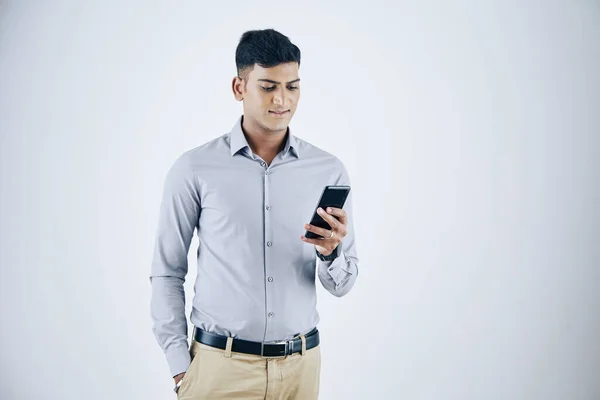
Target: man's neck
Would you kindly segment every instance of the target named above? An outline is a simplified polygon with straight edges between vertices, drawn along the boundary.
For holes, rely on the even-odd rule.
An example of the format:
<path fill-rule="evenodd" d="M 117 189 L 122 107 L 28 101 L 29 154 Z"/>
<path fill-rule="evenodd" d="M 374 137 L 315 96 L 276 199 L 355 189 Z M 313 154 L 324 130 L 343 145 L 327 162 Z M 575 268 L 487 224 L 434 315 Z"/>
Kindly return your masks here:
<path fill-rule="evenodd" d="M 254 154 L 258 155 L 270 164 L 272 160 L 285 146 L 287 138 L 287 129 L 277 132 L 266 132 L 258 127 L 254 126 L 248 126 L 247 120 L 244 118 L 242 125 L 242 131 L 243 131 L 247 141 Z"/>

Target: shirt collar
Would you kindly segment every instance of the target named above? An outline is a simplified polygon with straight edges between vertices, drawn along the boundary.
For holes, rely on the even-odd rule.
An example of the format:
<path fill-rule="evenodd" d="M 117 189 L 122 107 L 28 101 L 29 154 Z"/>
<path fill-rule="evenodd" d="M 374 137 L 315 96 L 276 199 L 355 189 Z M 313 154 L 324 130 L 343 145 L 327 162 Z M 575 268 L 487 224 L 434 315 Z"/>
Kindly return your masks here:
<path fill-rule="evenodd" d="M 237 120 L 230 132 L 230 153 L 232 157 L 241 150 L 247 147 L 249 152 L 251 152 L 251 150 L 242 129 L 243 115 L 241 115 Z M 298 144 L 296 138 L 291 134 L 291 130 L 289 126 L 288 126 L 286 143 L 284 149 L 284 155 L 291 151 L 299 158 Z"/>

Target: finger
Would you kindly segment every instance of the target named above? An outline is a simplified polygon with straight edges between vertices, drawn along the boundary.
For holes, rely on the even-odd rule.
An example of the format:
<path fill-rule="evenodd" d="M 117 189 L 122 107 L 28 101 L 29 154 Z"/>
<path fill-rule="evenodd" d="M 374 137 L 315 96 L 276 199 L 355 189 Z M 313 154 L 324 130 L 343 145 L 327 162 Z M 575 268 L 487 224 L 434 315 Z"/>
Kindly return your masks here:
<path fill-rule="evenodd" d="M 323 254 L 331 252 L 336 248 L 338 244 L 334 243 L 333 245 L 329 242 L 323 239 L 314 239 L 306 238 L 305 236 L 301 236 L 301 239 L 305 242 L 311 244 L 313 244 L 318 251 Z"/>
<path fill-rule="evenodd" d="M 305 229 L 321 236 L 326 239 L 331 235 L 331 231 L 326 229 L 315 226 L 309 224 L 305 224 Z"/>
<path fill-rule="evenodd" d="M 329 214 L 319 207 L 317 211 L 320 216 L 329 224 L 332 229 L 333 230 L 334 230 L 338 227 L 340 222 L 332 215 Z"/>
<path fill-rule="evenodd" d="M 328 207 L 327 210 L 328 213 L 333 215 L 337 217 L 340 222 L 345 225 L 347 224 L 347 215 L 346 211 L 340 208 L 330 207 Z"/>
<path fill-rule="evenodd" d="M 304 242 L 312 244 L 323 247 L 325 239 L 315 238 L 306 238 L 305 236 L 301 236 L 301 240 L 305 241 Z"/>

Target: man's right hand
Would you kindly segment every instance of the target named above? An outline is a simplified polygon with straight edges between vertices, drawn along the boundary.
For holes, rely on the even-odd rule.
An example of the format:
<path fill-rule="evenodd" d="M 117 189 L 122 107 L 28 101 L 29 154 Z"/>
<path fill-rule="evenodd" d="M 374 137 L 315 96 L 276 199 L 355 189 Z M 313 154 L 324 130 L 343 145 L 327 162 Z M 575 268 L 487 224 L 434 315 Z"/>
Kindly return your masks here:
<path fill-rule="evenodd" d="M 183 373 L 181 373 L 173 377 L 175 382 L 176 385 L 181 379 L 182 379 L 185 374 L 185 372 Z"/>

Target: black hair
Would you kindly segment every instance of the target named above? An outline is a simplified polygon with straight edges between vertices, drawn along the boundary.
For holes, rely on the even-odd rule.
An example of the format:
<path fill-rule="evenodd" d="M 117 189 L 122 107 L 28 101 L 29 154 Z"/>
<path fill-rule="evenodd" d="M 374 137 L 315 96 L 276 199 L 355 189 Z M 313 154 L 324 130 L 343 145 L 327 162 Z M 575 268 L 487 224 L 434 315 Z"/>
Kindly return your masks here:
<path fill-rule="evenodd" d="M 247 85 L 247 76 L 249 72 L 253 70 L 255 63 L 264 68 L 273 67 L 282 63 L 295 62 L 300 66 L 301 54 L 300 49 L 290 41 L 288 37 L 273 29 L 266 29 L 262 30 L 251 30 L 243 33 L 236 49 L 235 59 L 238 77 L 244 78 Z"/>

